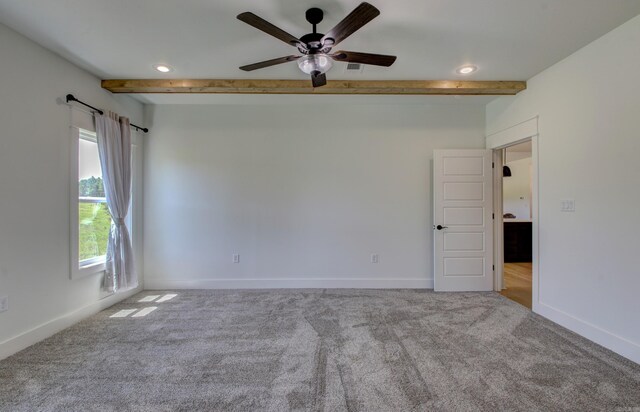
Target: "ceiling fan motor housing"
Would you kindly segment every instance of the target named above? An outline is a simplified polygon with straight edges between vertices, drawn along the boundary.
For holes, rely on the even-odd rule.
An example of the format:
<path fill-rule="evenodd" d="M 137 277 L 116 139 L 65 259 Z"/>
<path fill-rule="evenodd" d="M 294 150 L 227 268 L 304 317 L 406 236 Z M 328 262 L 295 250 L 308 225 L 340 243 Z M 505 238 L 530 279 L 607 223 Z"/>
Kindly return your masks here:
<path fill-rule="evenodd" d="M 323 19 L 323 12 L 321 9 L 317 8 L 311 8 L 306 11 L 306 12 L 305 16 L 307 21 L 314 26 L 320 23 Z"/>
<path fill-rule="evenodd" d="M 306 54 L 328 53 L 331 49 L 331 46 L 325 47 L 322 41 L 324 34 L 320 33 L 310 33 L 301 37 L 300 40 L 306 47 L 299 46 L 298 48 L 301 53 Z"/>
<path fill-rule="evenodd" d="M 306 11 L 305 17 L 308 22 L 313 25 L 313 32 L 305 35 L 300 38 L 301 44 L 298 45 L 299 51 L 304 54 L 308 54 L 329 53 L 333 44 L 334 43 L 328 44 L 322 41 L 324 34 L 317 32 L 316 25 L 320 23 L 323 19 L 323 11 L 318 8 L 311 8 Z"/>

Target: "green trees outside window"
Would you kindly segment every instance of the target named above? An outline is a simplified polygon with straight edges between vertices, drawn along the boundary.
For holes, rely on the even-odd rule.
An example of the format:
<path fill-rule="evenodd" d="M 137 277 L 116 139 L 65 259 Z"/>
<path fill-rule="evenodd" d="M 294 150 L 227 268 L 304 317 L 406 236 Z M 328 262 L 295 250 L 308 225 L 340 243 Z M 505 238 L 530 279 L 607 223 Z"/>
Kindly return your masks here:
<path fill-rule="evenodd" d="M 111 218 L 106 204 L 104 200 L 105 197 L 102 177 L 92 177 L 80 180 L 79 185 L 79 245 L 79 260 L 82 261 L 106 255 L 107 244 L 109 233 L 111 226 Z"/>

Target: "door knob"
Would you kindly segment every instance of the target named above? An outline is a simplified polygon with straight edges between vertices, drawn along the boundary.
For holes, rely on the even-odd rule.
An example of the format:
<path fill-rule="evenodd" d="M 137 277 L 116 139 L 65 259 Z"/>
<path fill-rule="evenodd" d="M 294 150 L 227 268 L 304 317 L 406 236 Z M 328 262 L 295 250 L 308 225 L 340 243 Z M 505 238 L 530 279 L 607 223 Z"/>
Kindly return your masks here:
<path fill-rule="evenodd" d="M 441 230 L 447 228 L 448 228 L 448 227 L 440 225 L 437 225 L 436 228 L 437 230 Z"/>

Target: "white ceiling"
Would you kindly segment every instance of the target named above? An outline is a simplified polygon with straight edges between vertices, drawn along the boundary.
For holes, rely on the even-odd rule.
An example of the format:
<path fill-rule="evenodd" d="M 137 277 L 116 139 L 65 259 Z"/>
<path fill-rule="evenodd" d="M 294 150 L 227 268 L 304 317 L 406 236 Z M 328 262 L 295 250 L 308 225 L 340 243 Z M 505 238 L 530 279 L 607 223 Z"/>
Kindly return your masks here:
<path fill-rule="evenodd" d="M 312 30 L 303 15 L 308 7 L 316 6 L 325 10 L 325 19 L 319 26 L 319 31 L 327 31 L 358 5 L 359 0 L 264 0 L 260 2 L 244 0 L 0 0 L 0 21 L 62 56 L 102 78 L 275 78 L 302 79 L 306 77 L 293 62 L 248 73 L 239 70 L 238 66 L 295 53 L 296 49 L 237 20 L 236 15 L 245 11 L 252 11 L 292 34 L 300 36 Z M 461 65 L 470 63 L 479 66 L 478 73 L 463 78 L 481 80 L 526 80 L 640 13 L 640 0 L 368 0 L 381 10 L 381 15 L 339 45 L 337 49 L 398 55 L 396 63 L 390 68 L 366 66 L 363 73 L 344 73 L 344 63 L 337 63 L 328 74 L 329 79 L 462 79 L 454 70 Z M 165 62 L 174 68 L 174 72 L 164 75 L 153 70 L 152 65 Z M 171 98 L 147 96 L 148 101 L 171 102 Z M 209 97 L 213 102 L 220 97 Z"/>

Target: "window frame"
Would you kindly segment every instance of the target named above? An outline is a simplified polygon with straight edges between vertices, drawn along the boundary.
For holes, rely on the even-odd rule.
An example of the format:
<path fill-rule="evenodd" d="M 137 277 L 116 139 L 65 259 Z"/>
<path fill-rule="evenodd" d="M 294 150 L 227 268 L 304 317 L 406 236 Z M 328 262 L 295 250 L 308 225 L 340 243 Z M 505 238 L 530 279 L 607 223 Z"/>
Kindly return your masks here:
<path fill-rule="evenodd" d="M 79 148 L 80 140 L 85 140 L 97 143 L 94 131 L 76 127 L 72 127 L 70 183 L 70 259 L 71 270 L 70 273 L 71 279 L 76 279 L 95 274 L 104 272 L 106 255 L 80 261 L 79 254 L 79 203 L 106 203 L 100 198 L 80 197 L 79 186 Z"/>

